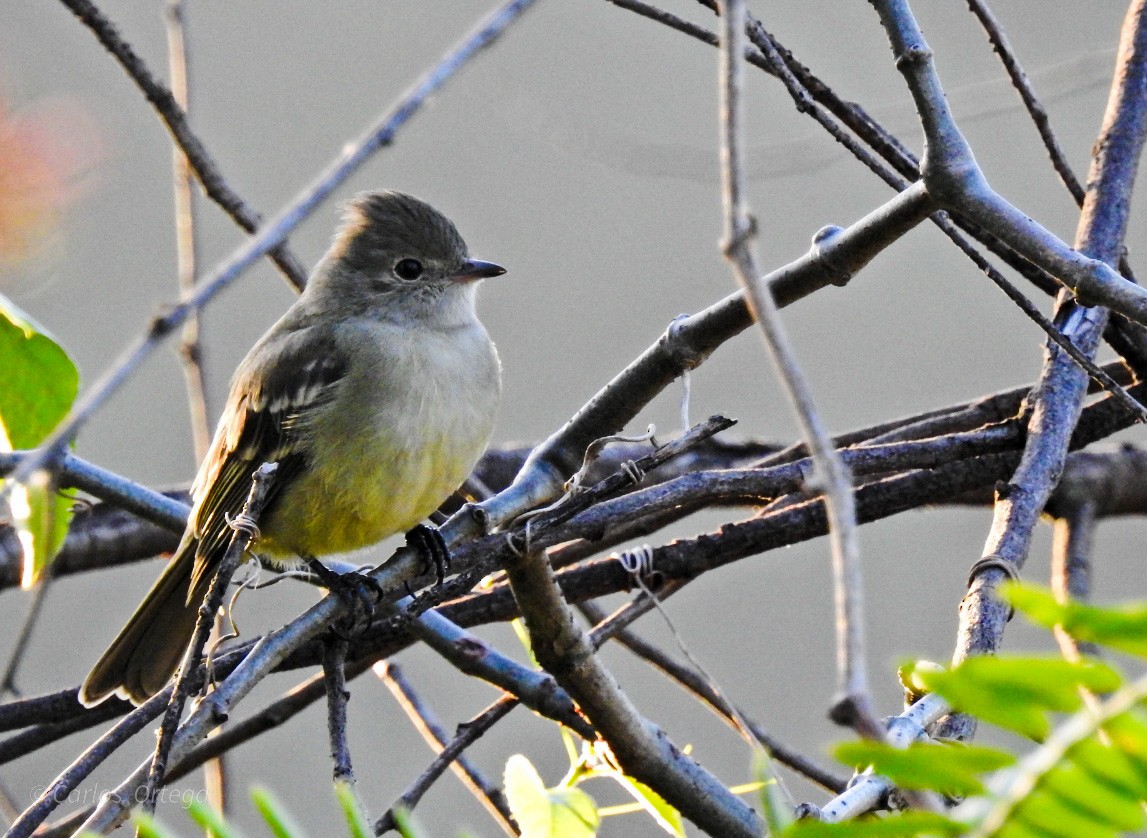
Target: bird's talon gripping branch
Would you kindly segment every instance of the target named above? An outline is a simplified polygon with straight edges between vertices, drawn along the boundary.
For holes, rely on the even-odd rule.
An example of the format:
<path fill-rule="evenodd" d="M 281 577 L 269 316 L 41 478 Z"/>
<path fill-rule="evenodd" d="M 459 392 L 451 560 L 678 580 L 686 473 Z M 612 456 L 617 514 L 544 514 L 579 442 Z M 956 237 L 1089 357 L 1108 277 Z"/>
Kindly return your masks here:
<path fill-rule="evenodd" d="M 425 559 L 424 573 L 433 567 L 436 574 L 436 584 L 441 585 L 445 578 L 445 572 L 450 566 L 450 558 L 447 546 L 439 530 L 420 524 L 406 533 L 406 541 L 408 546 L 419 553 Z"/>
<path fill-rule="evenodd" d="M 316 557 L 304 557 L 307 566 L 323 586 L 346 603 L 352 611 L 346 621 L 346 627 L 349 632 L 358 622 L 361 614 L 368 623 L 376 605 L 383 597 L 383 590 L 380 584 L 371 576 L 355 571 L 340 574 L 325 566 Z M 336 635 L 345 640 L 349 638 L 335 630 Z"/>

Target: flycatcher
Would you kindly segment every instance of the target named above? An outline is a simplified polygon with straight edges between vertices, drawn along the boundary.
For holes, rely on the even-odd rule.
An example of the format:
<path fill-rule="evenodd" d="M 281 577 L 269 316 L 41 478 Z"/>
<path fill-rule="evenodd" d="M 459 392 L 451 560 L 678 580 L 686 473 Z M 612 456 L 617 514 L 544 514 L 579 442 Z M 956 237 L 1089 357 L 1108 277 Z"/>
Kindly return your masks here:
<path fill-rule="evenodd" d="M 250 351 L 236 371 L 214 440 L 192 487 L 193 508 L 179 549 L 131 618 L 87 676 L 78 697 L 90 707 L 114 692 L 139 704 L 162 689 L 177 668 L 193 633 L 198 611 L 233 534 L 227 519 L 241 512 L 255 469 L 267 462 L 279 463 L 270 499 L 259 521 L 261 535 L 253 549 L 286 567 L 313 556 L 356 549 L 414 527 L 442 503 L 466 478 L 489 442 L 500 397 L 500 366 L 496 350 L 474 309 L 477 280 L 506 273 L 499 265 L 472 259 L 453 222 L 427 204 L 407 195 L 388 191 L 360 195 L 350 203 L 341 229 L 298 300 Z"/>

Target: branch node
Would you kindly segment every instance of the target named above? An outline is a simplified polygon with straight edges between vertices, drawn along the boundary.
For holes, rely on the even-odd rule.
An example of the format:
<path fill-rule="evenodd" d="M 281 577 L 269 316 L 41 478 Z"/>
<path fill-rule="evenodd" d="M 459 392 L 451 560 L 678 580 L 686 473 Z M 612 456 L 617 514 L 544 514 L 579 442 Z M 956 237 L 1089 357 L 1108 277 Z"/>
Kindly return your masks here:
<path fill-rule="evenodd" d="M 467 503 L 460 511 L 465 515 L 469 516 L 479 527 L 482 535 L 488 535 L 490 527 L 490 517 L 488 512 L 476 503 Z"/>
<path fill-rule="evenodd" d="M 797 820 L 814 820 L 819 821 L 823 820 L 823 813 L 821 808 L 815 804 L 806 802 L 797 805 L 794 811 L 794 815 Z"/>
<path fill-rule="evenodd" d="M 680 314 L 672 320 L 659 342 L 668 354 L 675 365 L 685 372 L 695 369 L 707 358 L 710 352 L 697 350 L 690 341 L 682 337 L 681 329 L 685 322 L 691 318 L 689 314 Z"/>
<path fill-rule="evenodd" d="M 985 571 L 992 570 L 997 570 L 1001 572 L 1010 580 L 1014 582 L 1019 582 L 1019 574 L 1014 564 L 1001 555 L 991 554 L 978 559 L 971 567 L 967 583 L 970 595 L 974 584 Z M 1007 621 L 1011 621 L 1014 616 L 1014 607 L 1009 607 Z M 996 584 L 985 582 L 985 586 L 995 588 Z"/>
<path fill-rule="evenodd" d="M 832 244 L 845 230 L 837 225 L 826 225 L 818 230 L 813 236 L 810 251 L 810 255 L 822 265 L 828 277 L 828 283 L 838 287 L 845 287 L 853 276 L 853 272 L 844 267 L 832 257 Z"/>
<path fill-rule="evenodd" d="M 914 45 L 908 47 L 899 55 L 895 58 L 895 66 L 898 71 L 903 72 L 905 67 L 919 66 L 927 64 L 933 58 L 933 53 L 931 49 L 925 46 Z"/>
<path fill-rule="evenodd" d="M 747 246 L 756 237 L 758 230 L 756 217 L 750 213 L 746 213 L 733 222 L 733 228 L 727 237 L 720 243 L 721 251 L 726 258 L 732 258 L 738 251 Z"/>

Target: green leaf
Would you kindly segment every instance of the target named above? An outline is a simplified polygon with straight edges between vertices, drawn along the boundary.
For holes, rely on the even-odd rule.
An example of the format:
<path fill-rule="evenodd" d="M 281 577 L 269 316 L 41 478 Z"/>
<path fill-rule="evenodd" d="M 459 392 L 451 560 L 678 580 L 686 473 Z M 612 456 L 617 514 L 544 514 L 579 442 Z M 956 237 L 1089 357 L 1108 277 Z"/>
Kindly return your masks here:
<path fill-rule="evenodd" d="M 1071 751 L 1069 757 L 1077 765 L 1083 768 L 1092 779 L 1105 785 L 1121 796 L 1137 800 L 1147 797 L 1147 780 L 1120 750 L 1102 743 L 1093 738 L 1081 740 Z"/>
<path fill-rule="evenodd" d="M 1137 603 L 1114 607 L 1099 607 L 1078 602 L 1059 603 L 1050 591 L 1038 586 L 1009 583 L 1001 587 L 1001 595 L 1035 623 L 1050 629 L 1058 625 L 1078 640 L 1092 642 L 1118 649 L 1142 657 L 1147 657 L 1147 604 Z"/>
<path fill-rule="evenodd" d="M 394 815 L 395 829 L 402 838 L 421 838 L 426 834 L 422 828 L 418 825 L 411 811 L 405 808 L 399 806 L 394 808 Z"/>
<path fill-rule="evenodd" d="M 130 820 L 135 827 L 139 838 L 176 838 L 174 834 L 170 832 L 153 816 L 141 811 L 134 811 L 131 816 Z M 96 836 L 96 833 L 85 831 L 80 837 Z"/>
<path fill-rule="evenodd" d="M 1049 838 L 1080 838 L 1084 835 L 1088 838 L 1102 838 L 1107 835 L 1115 835 L 1114 830 L 1104 826 L 1103 823 L 1068 805 L 1057 796 L 1041 788 L 1037 788 L 1027 795 L 1020 806 L 1013 813 L 1011 819 L 1033 828 L 1039 834 L 1045 835 Z"/>
<path fill-rule="evenodd" d="M 45 438 L 68 412 L 78 392 L 79 377 L 77 369 L 66 353 L 44 330 L 5 297 L 0 294 L 0 367 L 4 372 L 4 381 L 0 391 L 0 430 L 12 450 L 33 448 Z"/>
<path fill-rule="evenodd" d="M 1128 763 L 1136 772 L 1140 779 L 1140 784 L 1147 784 L 1147 724 L 1136 712 L 1126 712 L 1112 718 L 1103 725 L 1103 731 L 1117 750 L 1126 758 Z"/>
<path fill-rule="evenodd" d="M 1015 758 L 1008 753 L 992 748 L 955 743 L 941 744 L 915 743 L 905 750 L 881 743 L 856 741 L 839 744 L 835 749 L 835 756 L 844 763 L 861 766 L 872 766 L 874 772 L 886 777 L 898 786 L 911 789 L 928 789 L 951 795 L 984 794 L 985 788 L 976 775 L 1014 764 Z"/>
<path fill-rule="evenodd" d="M 292 818 L 275 795 L 266 788 L 255 786 L 250 791 L 250 795 L 256 807 L 274 838 L 302 838 L 304 833 Z"/>
<path fill-rule="evenodd" d="M 366 819 L 363 808 L 353 784 L 343 781 L 339 781 L 334 784 L 335 794 L 347 824 L 349 835 L 353 838 L 373 838 L 373 829 Z"/>
<path fill-rule="evenodd" d="M 1107 665 L 1092 661 L 1077 663 L 1049 657 L 998 657 L 980 656 L 969 658 L 948 672 L 920 672 L 916 674 L 929 688 L 939 693 L 957 708 L 990 722 L 1038 740 L 1045 738 L 1050 728 L 1047 711 L 1074 712 L 1082 705 L 1078 687 L 1101 693 L 1114 691 L 1122 683 L 1119 674 Z"/>
<path fill-rule="evenodd" d="M 78 392 L 78 371 L 63 349 L 40 327 L 6 298 L 0 295 L 0 367 L 5 377 L 0 390 L 0 451 L 28 449 L 39 445 L 67 414 Z M 28 588 L 39 578 L 62 544 L 70 518 L 73 497 L 59 494 L 47 473 L 34 477 L 28 484 L 15 488 L 9 497 L 15 525 L 24 551 L 22 586 Z"/>
<path fill-rule="evenodd" d="M 12 489 L 9 500 L 13 521 L 23 552 L 21 585 L 26 591 L 36 583 L 64 543 L 72 515 L 75 498 L 74 490 L 58 490 L 50 472 L 38 470 L 27 482 Z"/>
<path fill-rule="evenodd" d="M 616 773 L 615 778 L 653 818 L 657 825 L 668 833 L 682 838 L 686 838 L 683 820 L 679 812 L 654 790 L 643 783 L 628 776 Z"/>
<path fill-rule="evenodd" d="M 754 775 L 761 784 L 761 801 L 766 823 L 770 834 L 777 834 L 794 821 L 793 809 L 790 802 L 783 793 L 768 753 L 761 749 L 756 749 L 754 756 Z"/>
<path fill-rule="evenodd" d="M 934 836 L 963 834 L 968 827 L 964 824 L 933 813 L 921 812 L 904 812 L 879 818 L 866 818 L 831 824 L 809 819 L 798 821 L 787 828 L 781 835 L 785 838 L 865 838 L 907 838 L 920 835 Z"/>
<path fill-rule="evenodd" d="M 211 806 L 197 801 L 193 801 L 188 804 L 187 811 L 191 818 L 214 838 L 241 838 L 242 834 L 231 824 L 226 821 L 220 812 Z"/>
<path fill-rule="evenodd" d="M 525 756 L 516 753 L 507 760 L 504 776 L 504 788 L 509 805 L 524 838 L 588 838 L 596 833 L 600 820 L 596 805 L 590 796 L 577 787 L 561 787 L 547 790 L 536 770 Z"/>
<path fill-rule="evenodd" d="M 1113 788 L 1100 778 L 1096 778 L 1078 764 L 1066 763 L 1051 771 L 1044 779 L 1043 786 L 1067 806 L 1084 814 L 1100 824 L 1106 824 L 1119 831 L 1135 831 L 1143 826 L 1145 819 L 1141 804 L 1134 796 L 1128 796 Z"/>

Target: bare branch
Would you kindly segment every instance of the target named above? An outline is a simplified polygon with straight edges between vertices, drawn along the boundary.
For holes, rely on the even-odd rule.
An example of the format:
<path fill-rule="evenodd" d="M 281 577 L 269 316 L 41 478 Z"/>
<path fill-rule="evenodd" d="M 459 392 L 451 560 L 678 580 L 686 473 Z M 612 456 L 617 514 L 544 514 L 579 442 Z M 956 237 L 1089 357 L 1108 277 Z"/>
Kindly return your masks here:
<path fill-rule="evenodd" d="M 386 686 L 433 751 L 439 755 L 449 744 L 450 740 L 430 709 L 418 695 L 400 667 L 393 662 L 383 661 L 373 666 L 373 671 Z M 467 756 L 460 752 L 450 767 L 461 782 L 485 808 L 506 834 L 511 836 L 519 834 L 502 790 L 494 783 L 490 782 Z M 403 808 L 412 809 L 417 802 L 409 791 L 400 798 Z M 380 822 L 380 826 L 393 811 L 393 805 Z"/>
<path fill-rule="evenodd" d="M 199 664 L 232 576 L 258 534 L 258 523 L 268 501 L 277 478 L 278 463 L 265 463 L 254 471 L 251 487 L 240 514 L 229 522 L 233 532 L 230 542 L 215 572 L 205 601 L 201 604 L 193 635 L 180 667 L 163 719 L 144 789 L 143 810 L 149 813 L 154 812 L 158 792 L 162 784 L 175 735 L 187 699 L 198 686 Z"/>
<path fill-rule="evenodd" d="M 1118 259 L 1126 225 L 1127 212 L 1138 161 L 1147 133 L 1147 22 L 1142 1 L 1130 7 L 1123 30 L 1116 73 L 1089 178 L 1089 187 L 1077 234 L 1079 252 L 1114 264 Z M 1020 465 L 1012 479 L 1000 489 L 983 556 L 997 557 L 1018 569 L 1024 564 L 1035 525 L 1062 472 L 1072 431 L 1077 426 L 1084 393 L 1082 375 L 1058 350 L 1049 347 L 1039 385 L 1033 394 L 1029 441 Z M 997 649 L 1006 619 L 1005 609 L 990 593 L 1005 574 L 1000 569 L 989 569 L 974 576 L 962 609 L 955 660 Z M 1093 355 L 1107 316 L 1103 309 L 1086 309 L 1062 295 L 1057 318 L 1066 334 L 1083 350 Z M 942 735 L 968 736 L 974 731 L 970 720 L 958 715 L 947 722 Z"/>
<path fill-rule="evenodd" d="M 173 184 L 177 254 L 177 267 L 180 298 L 185 300 L 194 294 L 198 262 L 198 244 L 196 232 L 196 217 L 192 188 L 192 169 L 186 153 L 177 146 L 173 148 Z M 183 326 L 179 352 L 187 392 L 190 421 L 196 462 L 201 462 L 206 455 L 212 432 L 207 404 L 198 313 L 192 313 Z M 168 47 L 169 70 L 172 81 L 172 95 L 185 114 L 189 114 L 190 89 L 187 32 L 184 22 L 185 9 L 183 0 L 168 0 L 165 17 Z"/>
<path fill-rule="evenodd" d="M 614 639 L 632 653 L 658 669 L 703 701 L 729 723 L 733 730 L 741 734 L 742 728 L 734 719 L 742 719 L 757 742 L 766 749 L 772 758 L 808 779 L 836 793 L 840 793 L 847 785 L 847 779 L 820 768 L 802 754 L 786 745 L 734 706 L 711 686 L 707 679 L 694 670 L 677 662 L 661 650 L 644 640 L 630 629 L 615 632 Z M 592 602 L 582 602 L 577 607 L 592 622 L 601 623 L 606 615 Z"/>
<path fill-rule="evenodd" d="M 97 38 L 105 49 L 114 57 L 152 105 L 172 136 L 173 143 L 183 152 L 209 198 L 215 201 L 245 232 L 254 233 L 262 223 L 261 216 L 233 191 L 202 143 L 191 130 L 184 110 L 170 91 L 154 77 L 142 60 L 119 34 L 114 26 L 91 0 L 60 0 Z M 266 251 L 295 290 L 301 290 L 306 282 L 307 272 L 297 258 L 281 242 L 276 242 Z"/>
<path fill-rule="evenodd" d="M 744 0 L 724 0 L 721 5 L 724 26 L 721 52 L 722 176 L 725 216 L 725 237 L 723 248 L 741 286 L 795 410 L 804 437 L 816 465 L 815 481 L 824 493 L 832 546 L 837 641 L 838 693 L 830 716 L 839 723 L 851 725 L 864 735 L 878 739 L 883 734 L 871 707 L 866 670 L 863 619 L 863 599 L 854 501 L 850 476 L 835 450 L 813 402 L 811 389 L 798 365 L 770 290 L 763 282 L 751 246 L 754 231 L 744 194 L 743 163 L 741 157 L 741 91 L 743 75 L 745 12 Z"/>
<path fill-rule="evenodd" d="M 395 828 L 394 812 L 396 808 L 412 809 L 425 793 L 449 766 L 454 763 L 465 750 L 512 710 L 518 702 L 510 696 L 502 696 L 475 718 L 461 724 L 454 739 L 442 749 L 435 759 L 374 825 L 375 834 L 380 835 Z"/>

